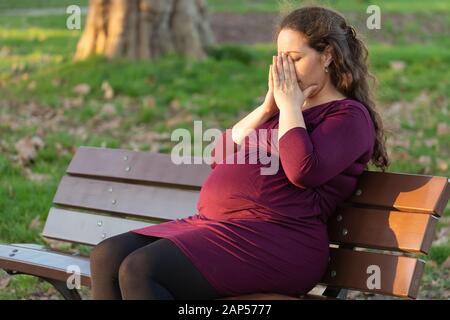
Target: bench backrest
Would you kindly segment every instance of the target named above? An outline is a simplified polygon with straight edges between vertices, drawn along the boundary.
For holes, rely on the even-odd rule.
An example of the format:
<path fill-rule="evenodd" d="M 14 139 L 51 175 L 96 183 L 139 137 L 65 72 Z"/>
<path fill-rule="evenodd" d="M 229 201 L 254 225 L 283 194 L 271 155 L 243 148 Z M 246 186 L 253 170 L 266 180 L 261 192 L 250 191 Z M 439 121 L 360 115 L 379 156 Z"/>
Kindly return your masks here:
<path fill-rule="evenodd" d="M 365 171 L 360 178 L 356 192 L 337 211 L 328 224 L 331 252 L 330 265 L 321 283 L 330 286 L 403 297 L 416 298 L 425 262 L 414 254 L 427 254 L 433 240 L 437 218 L 442 215 L 450 195 L 449 180 L 445 177 Z M 172 162 L 169 154 L 89 147 L 79 147 L 59 185 L 43 231 L 43 237 L 90 245 L 95 245 L 104 239 L 136 228 L 193 215 L 197 210 L 196 205 L 201 186 L 212 169 L 205 163 L 193 165 L 187 164 L 176 165 Z M 367 286 L 371 273 L 381 272 L 381 286 Z"/>

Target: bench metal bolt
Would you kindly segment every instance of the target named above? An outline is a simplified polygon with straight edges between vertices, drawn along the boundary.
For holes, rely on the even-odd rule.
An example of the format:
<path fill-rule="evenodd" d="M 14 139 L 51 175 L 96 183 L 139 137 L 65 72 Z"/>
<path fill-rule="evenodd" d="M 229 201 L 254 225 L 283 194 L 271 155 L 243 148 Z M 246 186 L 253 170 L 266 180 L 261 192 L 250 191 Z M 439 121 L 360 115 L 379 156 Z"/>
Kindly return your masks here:
<path fill-rule="evenodd" d="M 338 215 L 337 218 L 336 218 L 338 222 L 341 221 L 342 221 L 343 217 L 342 219 L 342 215 Z"/>
<path fill-rule="evenodd" d="M 128 160 L 128 156 L 124 156 L 123 159 L 123 160 L 127 161 Z"/>
<path fill-rule="evenodd" d="M 131 167 L 129 166 L 128 165 L 125 169 L 125 171 L 130 171 Z"/>
<path fill-rule="evenodd" d="M 98 221 L 97 224 L 97 226 L 100 226 L 98 227 L 102 226 L 102 221 Z"/>
<path fill-rule="evenodd" d="M 106 233 L 102 233 L 101 237 L 104 238 L 106 237 Z"/>
<path fill-rule="evenodd" d="M 331 277 L 335 277 L 337 273 L 335 270 L 332 270 L 331 273 Z"/>
<path fill-rule="evenodd" d="M 360 196 L 362 194 L 362 190 L 361 189 L 357 189 L 355 193 L 356 196 Z"/>
<path fill-rule="evenodd" d="M 114 198 L 112 201 L 112 204 L 116 204 L 117 202 Z"/>
<path fill-rule="evenodd" d="M 342 231 L 342 235 L 344 235 L 344 236 L 348 234 L 348 230 L 344 228 Z"/>
<path fill-rule="evenodd" d="M 114 191 L 113 190 L 111 186 L 108 190 L 110 192 Z"/>

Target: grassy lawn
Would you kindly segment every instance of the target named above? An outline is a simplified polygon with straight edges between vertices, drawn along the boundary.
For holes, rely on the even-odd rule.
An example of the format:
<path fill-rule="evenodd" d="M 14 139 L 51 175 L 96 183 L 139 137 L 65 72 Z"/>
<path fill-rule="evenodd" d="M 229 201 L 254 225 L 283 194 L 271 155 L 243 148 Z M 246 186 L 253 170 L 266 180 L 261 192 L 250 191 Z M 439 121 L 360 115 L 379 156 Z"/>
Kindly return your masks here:
<path fill-rule="evenodd" d="M 426 11 L 431 12 L 435 12 L 450 11 L 450 2 L 441 0 L 429 0 L 425 3 L 421 1 L 398 0 L 392 1 L 385 1 L 379 0 L 375 1 L 369 0 L 323 0 L 319 1 L 309 0 L 247 0 L 243 1 L 239 0 L 206 0 L 209 10 L 217 12 L 253 12 L 257 11 L 268 12 L 273 12 L 281 10 L 285 8 L 291 8 L 303 4 L 312 4 L 327 5 L 341 11 L 356 11 L 365 12 L 368 5 L 378 5 L 383 12 L 400 13 L 410 13 Z M 0 4 L 0 10 L 36 8 L 46 8 L 65 7 L 71 5 L 88 6 L 88 0 L 22 0 L 18 1 L 8 0 L 3 0 Z"/>
<path fill-rule="evenodd" d="M 197 62 L 171 55 L 155 63 L 147 62 L 131 63 L 125 60 L 111 62 L 95 57 L 82 62 L 72 62 L 72 56 L 81 32 L 65 30 L 65 17 L 57 15 L 43 16 L 0 16 L 0 242 L 47 243 L 40 235 L 58 183 L 73 155 L 74 147 L 82 145 L 169 152 L 173 144 L 167 134 L 178 127 L 192 128 L 194 120 L 203 120 L 203 127 L 227 128 L 258 105 L 266 92 L 267 74 L 271 56 L 276 50 L 272 44 L 260 44 L 252 46 L 222 46 L 211 49 L 208 60 Z M 392 160 L 391 171 L 437 175 L 450 177 L 450 108 L 447 91 L 450 86 L 450 41 L 446 35 L 450 22 L 446 19 L 443 30 L 424 31 L 422 27 L 430 17 L 422 10 L 448 12 L 450 5 L 443 1 L 385 1 L 381 8 L 396 14 L 417 13 L 418 18 L 410 22 L 408 28 L 399 31 L 388 25 L 384 31 L 393 43 L 369 39 L 370 61 L 372 71 L 379 80 L 378 106 L 384 117 L 388 131 L 389 153 Z M 450 271 L 442 265 L 450 254 L 450 241 L 444 236 L 432 247 L 422 282 L 421 298 L 449 299 Z M 0 299 L 59 298 L 48 284 L 27 276 L 17 276 L 9 278 L 0 270 Z M 236 1 L 208 0 L 211 11 L 272 11 L 278 8 L 276 1 Z M 26 167 L 17 163 L 15 143 L 27 136 L 39 136 L 45 144 L 33 162 Z M 27 1 L 1 1 L 0 9 L 21 8 L 57 7 L 70 4 L 86 5 L 87 1 Z M 343 1 L 333 1 L 335 8 L 348 12 L 364 13 L 369 1 Z M 444 234 L 449 228 L 450 206 L 438 226 L 438 234 Z M 101 88 L 105 80 L 114 90 L 114 99 L 106 99 Z M 88 253 L 89 248 L 67 244 L 63 249 L 76 252 Z M 89 92 L 81 93 L 76 89 L 80 84 L 89 87 Z M 421 32 L 425 35 L 410 41 L 409 35 Z"/>

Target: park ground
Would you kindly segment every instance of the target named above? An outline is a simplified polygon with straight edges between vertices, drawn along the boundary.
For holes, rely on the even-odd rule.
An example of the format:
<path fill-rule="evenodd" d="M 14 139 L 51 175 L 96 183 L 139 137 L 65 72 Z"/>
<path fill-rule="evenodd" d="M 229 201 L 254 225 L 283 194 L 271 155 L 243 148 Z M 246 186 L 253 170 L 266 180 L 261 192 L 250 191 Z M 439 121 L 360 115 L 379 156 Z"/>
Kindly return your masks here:
<path fill-rule="evenodd" d="M 66 252 L 88 254 L 88 247 L 43 239 L 40 234 L 59 181 L 78 146 L 99 146 L 147 151 L 169 152 L 174 143 L 170 141 L 170 131 L 182 127 L 192 130 L 194 120 L 202 120 L 204 128 L 228 128 L 260 103 L 266 93 L 268 67 L 276 48 L 271 42 L 273 25 L 286 6 L 267 0 L 228 1 L 208 0 L 212 27 L 219 44 L 210 50 L 208 59 L 196 62 L 170 54 L 156 63 L 119 60 L 111 62 L 97 56 L 78 63 L 72 59 L 81 31 L 66 29 L 65 5 L 76 4 L 86 8 L 88 1 L 62 0 L 3 0 L 0 7 L 0 243 L 41 243 Z M 388 171 L 446 176 L 450 178 L 450 105 L 448 94 L 450 75 L 450 3 L 445 1 L 379 1 L 382 12 L 382 29 L 369 31 L 365 26 L 367 5 L 377 2 L 336 0 L 332 2 L 334 8 L 342 12 L 363 36 L 369 46 L 371 70 L 378 80 L 377 106 L 384 119 L 388 137 L 388 149 L 392 163 Z M 450 206 L 446 207 L 445 216 L 440 219 L 432 248 L 428 256 L 419 299 L 450 299 Z M 59 294 L 45 282 L 29 276 L 10 276 L 0 270 L 0 299 L 60 299 Z M 357 299 L 368 299 L 377 297 L 354 293 L 350 297 Z M 82 294 L 88 298 L 90 289 L 84 288 Z M 29 148 L 38 150 L 34 155 Z"/>

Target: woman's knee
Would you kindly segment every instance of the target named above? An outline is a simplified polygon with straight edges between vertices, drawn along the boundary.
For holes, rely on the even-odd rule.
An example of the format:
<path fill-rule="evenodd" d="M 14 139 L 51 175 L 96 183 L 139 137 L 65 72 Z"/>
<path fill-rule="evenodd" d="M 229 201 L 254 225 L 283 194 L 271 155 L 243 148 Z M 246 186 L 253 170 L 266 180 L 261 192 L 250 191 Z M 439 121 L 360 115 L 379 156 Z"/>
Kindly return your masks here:
<path fill-rule="evenodd" d="M 144 258 L 142 253 L 137 250 L 129 255 L 124 259 L 120 265 L 118 273 L 119 283 L 122 286 L 129 284 L 133 285 L 134 284 L 144 280 L 144 278 L 149 276 L 150 267 L 148 263 L 148 259 Z"/>
<path fill-rule="evenodd" d="M 127 283 L 138 283 L 147 279 L 152 279 L 160 281 L 170 268 L 168 265 L 168 258 L 170 261 L 171 252 L 168 251 L 167 245 L 168 239 L 160 239 L 150 245 L 134 251 L 123 260 L 119 269 L 119 282 L 121 285 Z"/>
<path fill-rule="evenodd" d="M 123 259 L 135 250 L 148 244 L 155 240 L 153 239 L 155 238 L 147 237 L 131 232 L 124 232 L 126 233 L 119 234 L 106 239 L 96 245 L 91 253 L 91 263 L 98 264 L 112 264 L 118 268 Z"/>
<path fill-rule="evenodd" d="M 121 260 L 118 256 L 118 249 L 119 245 L 118 241 L 115 237 L 111 237 L 102 241 L 95 246 L 91 252 L 90 257 L 90 261 L 91 269 L 96 267 L 107 268 L 116 264 L 120 265 Z"/>

